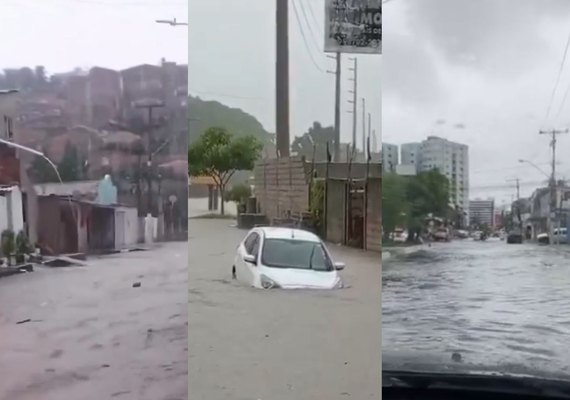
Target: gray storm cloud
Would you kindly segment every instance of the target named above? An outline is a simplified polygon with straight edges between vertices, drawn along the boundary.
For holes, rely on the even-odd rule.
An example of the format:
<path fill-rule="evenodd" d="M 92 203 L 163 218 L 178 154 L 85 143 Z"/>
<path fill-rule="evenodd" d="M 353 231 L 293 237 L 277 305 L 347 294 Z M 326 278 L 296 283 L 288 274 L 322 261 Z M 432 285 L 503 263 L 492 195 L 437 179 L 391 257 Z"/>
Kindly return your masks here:
<path fill-rule="evenodd" d="M 446 60 L 457 65 L 473 67 L 492 76 L 503 78 L 507 75 L 512 76 L 525 73 L 540 66 L 541 58 L 550 54 L 548 44 L 539 34 L 540 27 L 548 21 L 567 17 L 570 13 L 570 1 L 564 0 L 431 0 L 405 0 L 409 25 L 418 41 L 418 45 L 429 45 L 441 52 Z"/>

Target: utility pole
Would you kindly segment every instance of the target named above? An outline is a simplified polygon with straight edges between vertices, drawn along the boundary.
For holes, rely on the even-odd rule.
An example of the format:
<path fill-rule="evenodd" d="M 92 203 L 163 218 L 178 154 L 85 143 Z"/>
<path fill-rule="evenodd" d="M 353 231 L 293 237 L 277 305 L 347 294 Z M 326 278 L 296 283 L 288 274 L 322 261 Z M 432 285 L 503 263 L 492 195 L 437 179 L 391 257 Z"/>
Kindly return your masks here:
<path fill-rule="evenodd" d="M 153 109 L 165 107 L 163 103 L 153 103 L 151 104 L 139 104 L 134 107 L 141 109 L 147 109 L 148 117 L 148 124 L 146 145 L 147 157 L 147 185 L 148 189 L 147 196 L 147 214 L 152 214 L 152 177 L 151 172 L 152 166 L 153 152 L 151 146 L 151 139 L 154 129 Z"/>
<path fill-rule="evenodd" d="M 357 106 L 358 95 L 357 90 L 358 82 L 357 84 L 358 74 L 358 67 L 357 58 L 355 57 L 350 60 L 353 61 L 353 67 L 349 69 L 353 72 L 353 78 L 348 79 L 353 82 L 353 89 L 349 91 L 353 96 L 352 100 L 347 101 L 353 105 L 352 110 L 348 112 L 353 113 L 352 141 L 352 145 L 355 150 L 357 146 L 357 112 L 358 104 Z"/>
<path fill-rule="evenodd" d="M 341 119 L 340 115 L 341 85 L 341 53 L 337 52 L 335 56 L 326 56 L 329 58 L 334 58 L 336 62 L 336 71 L 327 71 L 327 72 L 335 75 L 335 101 L 334 120 L 335 138 L 334 142 L 333 160 L 336 162 L 340 162 L 340 127 Z"/>
<path fill-rule="evenodd" d="M 371 113 L 368 113 L 368 136 L 367 134 L 368 139 L 367 139 L 369 142 L 372 133 L 371 122 Z"/>
<path fill-rule="evenodd" d="M 557 201 L 557 185 L 555 172 L 556 162 L 556 153 L 557 135 L 562 134 L 566 134 L 570 131 L 568 129 L 564 130 L 559 130 L 553 129 L 545 131 L 541 130 L 540 129 L 539 134 L 544 135 L 551 135 L 551 140 L 550 145 L 552 148 L 552 160 L 550 184 L 550 210 L 548 218 L 549 232 L 549 239 L 554 239 L 554 226 L 558 219 L 557 211 L 558 206 Z"/>
<path fill-rule="evenodd" d="M 290 131 L 289 108 L 289 52 L 288 29 L 288 0 L 276 0 L 276 144 L 277 152 L 279 157 L 289 157 L 290 151 Z"/>
<path fill-rule="evenodd" d="M 362 98 L 362 147 L 363 151 L 365 151 L 366 135 L 366 102 L 365 98 Z"/>
<path fill-rule="evenodd" d="M 522 220 L 520 206 L 520 182 L 519 178 L 514 178 L 516 179 L 510 179 L 506 181 L 509 182 L 514 182 L 516 183 L 516 213 L 521 236 L 522 234 Z M 513 210 L 513 214 L 514 212 L 515 210 Z"/>

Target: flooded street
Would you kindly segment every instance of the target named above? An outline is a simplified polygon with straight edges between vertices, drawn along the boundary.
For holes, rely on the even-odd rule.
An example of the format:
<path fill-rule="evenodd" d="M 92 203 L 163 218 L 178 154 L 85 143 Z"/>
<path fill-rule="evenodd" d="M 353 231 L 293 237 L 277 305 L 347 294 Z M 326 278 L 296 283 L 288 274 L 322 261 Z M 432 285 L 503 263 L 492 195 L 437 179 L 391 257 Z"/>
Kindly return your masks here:
<path fill-rule="evenodd" d="M 570 365 L 568 342 L 570 335 L 570 246 L 540 246 L 533 244 L 509 245 L 501 241 L 456 241 L 448 244 L 435 244 L 431 247 L 411 248 L 405 249 L 406 254 L 392 256 L 383 264 L 382 326 L 384 350 L 428 353 L 438 355 L 460 352 L 466 362 L 489 364 L 512 363 L 567 372 Z"/>
<path fill-rule="evenodd" d="M 186 242 L 165 244 L 158 249 L 89 259 L 85 267 L 50 268 L 40 267 L 33 273 L 0 279 L 0 400 L 118 399 L 123 400 L 187 400 L 187 318 L 186 289 L 187 283 Z M 141 287 L 132 287 L 139 281 Z M 32 320 L 19 324 L 22 320 Z"/>
<path fill-rule="evenodd" d="M 273 400 L 353 399 L 378 399 L 380 395 L 380 321 L 377 317 L 380 301 L 380 255 L 331 246 L 331 250 L 338 261 L 347 262 L 343 275 L 349 288 L 331 291 L 302 291 L 264 290 L 241 286 L 231 279 L 231 269 L 236 248 L 247 232 L 230 226 L 234 221 L 195 219 L 189 223 L 189 304 L 189 350 L 190 364 L 189 383 L 192 400 L 249 400 L 254 399 Z"/>

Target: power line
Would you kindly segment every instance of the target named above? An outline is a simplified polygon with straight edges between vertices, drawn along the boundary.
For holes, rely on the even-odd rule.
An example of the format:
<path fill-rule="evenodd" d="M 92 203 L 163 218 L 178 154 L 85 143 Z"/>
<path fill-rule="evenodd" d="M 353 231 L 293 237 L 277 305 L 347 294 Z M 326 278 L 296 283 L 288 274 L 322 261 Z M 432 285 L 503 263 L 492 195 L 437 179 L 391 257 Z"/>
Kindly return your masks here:
<path fill-rule="evenodd" d="M 321 51 L 321 48 L 319 44 L 315 34 L 313 31 L 312 25 L 310 22 L 305 9 L 304 5 L 303 0 L 299 0 L 299 5 L 301 9 L 304 19 L 308 27 L 309 33 L 311 35 L 309 35 L 312 39 L 315 46 L 316 51 L 319 52 Z M 293 0 L 294 4 L 295 0 Z"/>
<path fill-rule="evenodd" d="M 568 51 L 568 49 L 570 45 L 570 32 L 569 35 L 567 39 L 563 56 L 562 61 L 559 68 L 558 74 L 551 96 L 547 110 L 546 115 L 544 119 L 544 124 L 545 124 L 550 114 L 551 109 L 554 99 L 560 80 L 563 70 Z"/>
<path fill-rule="evenodd" d="M 315 59 L 308 43 L 299 15 L 296 5 L 295 1 L 293 0 L 292 3 L 294 11 L 295 17 L 299 26 L 300 32 L 307 51 L 314 65 L 319 71 L 324 73 L 325 72 L 319 65 Z"/>
<path fill-rule="evenodd" d="M 498 168 L 494 169 L 482 170 L 470 171 L 470 174 L 479 174 L 488 173 L 499 172 L 507 170 L 514 170 L 521 169 L 530 168 L 531 166 L 523 164 L 523 165 L 514 166 L 510 167 Z M 551 165 L 551 163 L 541 163 L 539 164 L 535 164 L 539 166 L 544 166 Z"/>
<path fill-rule="evenodd" d="M 315 25 L 316 26 L 320 28 L 320 24 L 318 19 L 317 19 L 314 11 L 312 7 L 312 0 L 307 1 L 309 12 L 311 15 L 314 21 Z M 299 0 L 302 2 L 303 2 L 303 0 Z"/>

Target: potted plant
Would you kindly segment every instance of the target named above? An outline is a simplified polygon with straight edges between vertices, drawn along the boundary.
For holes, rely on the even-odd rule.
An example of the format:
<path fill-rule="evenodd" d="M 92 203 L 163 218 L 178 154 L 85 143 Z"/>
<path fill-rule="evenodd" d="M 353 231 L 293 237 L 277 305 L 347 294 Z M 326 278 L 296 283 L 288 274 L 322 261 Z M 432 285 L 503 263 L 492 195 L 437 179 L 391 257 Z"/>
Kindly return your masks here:
<path fill-rule="evenodd" d="M 16 256 L 15 256 L 17 264 L 23 264 L 25 261 L 25 256 L 30 253 L 31 250 L 29 242 L 24 231 L 20 231 L 16 237 L 15 247 Z"/>
<path fill-rule="evenodd" d="M 0 236 L 0 246 L 2 253 L 7 260 L 7 265 L 10 266 L 12 265 L 12 259 L 15 249 L 15 243 L 14 232 L 8 229 L 4 230 Z"/>

